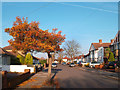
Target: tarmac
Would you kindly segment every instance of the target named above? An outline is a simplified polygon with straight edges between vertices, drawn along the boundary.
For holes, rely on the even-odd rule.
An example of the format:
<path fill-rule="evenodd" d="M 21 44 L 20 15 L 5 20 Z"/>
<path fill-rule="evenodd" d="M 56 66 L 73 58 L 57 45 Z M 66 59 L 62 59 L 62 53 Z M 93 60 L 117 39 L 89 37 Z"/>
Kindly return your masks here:
<path fill-rule="evenodd" d="M 98 74 L 111 78 L 118 80 L 120 80 L 120 73 L 112 72 L 104 70 L 91 68 L 87 67 L 81 67 L 78 69 L 85 71 Z"/>

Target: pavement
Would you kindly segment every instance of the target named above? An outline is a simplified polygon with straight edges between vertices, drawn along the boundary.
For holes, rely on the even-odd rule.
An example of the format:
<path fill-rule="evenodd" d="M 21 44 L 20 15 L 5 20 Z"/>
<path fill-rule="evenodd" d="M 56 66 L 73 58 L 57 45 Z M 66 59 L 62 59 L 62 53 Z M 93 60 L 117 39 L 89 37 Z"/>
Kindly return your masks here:
<path fill-rule="evenodd" d="M 16 90 L 19 89 L 17 90 L 21 89 L 25 89 L 38 88 L 54 88 L 50 86 L 46 86 L 45 83 L 46 82 L 48 81 L 48 73 L 43 70 L 44 71 L 39 72 L 35 74 L 31 77 L 29 77 L 31 78 L 27 80 L 18 85 L 18 87 L 14 90 Z M 54 74 L 53 72 L 51 76 L 55 75 Z"/>
<path fill-rule="evenodd" d="M 100 74 L 105 76 L 111 78 L 118 80 L 120 80 L 120 73 L 112 72 L 103 70 L 97 69 L 86 67 L 79 67 L 79 69 L 84 71 L 89 72 L 96 74 Z"/>
<path fill-rule="evenodd" d="M 120 84 L 119 80 L 114 79 L 106 77 L 106 76 L 102 74 L 96 74 L 96 72 L 91 70 L 93 72 L 91 73 L 89 69 L 89 71 L 81 70 L 86 68 L 76 67 L 70 67 L 67 65 L 63 65 L 59 64 L 57 68 L 54 70 L 57 70 L 56 76 L 59 83 L 60 88 L 120 88 Z M 105 74 L 105 72 L 103 73 Z M 109 74 L 111 74 L 110 72 Z"/>

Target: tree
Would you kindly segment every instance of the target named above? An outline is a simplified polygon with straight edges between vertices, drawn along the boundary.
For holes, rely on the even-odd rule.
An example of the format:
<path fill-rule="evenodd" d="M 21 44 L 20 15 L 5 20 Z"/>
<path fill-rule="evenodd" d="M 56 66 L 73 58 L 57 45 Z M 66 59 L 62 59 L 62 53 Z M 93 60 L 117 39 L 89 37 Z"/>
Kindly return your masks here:
<path fill-rule="evenodd" d="M 108 59 L 110 52 L 110 48 L 106 48 L 105 51 L 105 55 L 107 58 Z"/>
<path fill-rule="evenodd" d="M 19 58 L 19 60 L 22 65 L 25 64 L 24 59 L 24 57 L 20 55 L 17 55 L 17 58 Z"/>
<path fill-rule="evenodd" d="M 30 53 L 26 53 L 28 54 L 25 56 L 25 64 L 28 65 L 32 65 L 33 63 L 33 58 L 31 54 Z"/>
<path fill-rule="evenodd" d="M 64 50 L 66 55 L 70 57 L 72 59 L 74 59 L 74 57 L 81 53 L 79 49 L 80 49 L 80 47 L 79 43 L 74 40 L 69 41 L 65 42 L 65 45 L 63 47 Z"/>
<path fill-rule="evenodd" d="M 110 50 L 110 53 L 108 61 L 110 62 L 115 61 L 114 55 Z"/>
<path fill-rule="evenodd" d="M 20 17 L 16 17 L 16 21 L 13 23 L 13 27 L 9 28 L 7 28 L 6 27 L 5 32 L 10 33 L 8 34 L 14 38 L 8 41 L 11 46 L 13 47 L 13 51 L 21 50 L 23 53 L 27 54 L 27 52 L 35 52 L 33 51 L 40 52 L 47 52 L 49 60 L 48 76 L 50 76 L 51 72 L 51 62 L 52 60 L 50 59 L 53 59 L 50 53 L 53 52 L 57 51 L 61 51 L 60 45 L 61 45 L 63 41 L 64 43 L 65 35 L 61 35 L 62 31 L 58 31 L 58 33 L 56 33 L 57 29 L 58 28 L 53 28 L 51 33 L 47 30 L 43 30 L 39 28 L 39 22 L 33 21 L 35 22 L 28 23 L 27 17 L 26 19 L 24 18 L 21 19 Z"/>
<path fill-rule="evenodd" d="M 64 55 L 63 51 L 60 52 L 56 55 L 59 56 L 57 58 L 60 64 Z"/>

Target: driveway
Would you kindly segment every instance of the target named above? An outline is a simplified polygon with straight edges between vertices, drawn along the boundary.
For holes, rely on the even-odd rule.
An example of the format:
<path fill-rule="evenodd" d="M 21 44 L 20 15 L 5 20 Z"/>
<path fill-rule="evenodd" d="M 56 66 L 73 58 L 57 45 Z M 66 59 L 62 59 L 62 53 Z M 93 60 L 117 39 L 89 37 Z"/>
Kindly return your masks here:
<path fill-rule="evenodd" d="M 56 74 L 58 82 L 59 82 L 60 88 L 118 88 L 118 86 L 120 85 L 120 81 L 118 84 L 118 80 L 116 80 L 103 76 L 105 75 L 100 75 L 88 72 L 86 72 L 82 70 L 79 69 L 79 67 L 70 67 L 67 65 L 63 65 L 59 64 L 57 68 L 56 67 L 56 71 L 58 68 L 57 74 Z"/>

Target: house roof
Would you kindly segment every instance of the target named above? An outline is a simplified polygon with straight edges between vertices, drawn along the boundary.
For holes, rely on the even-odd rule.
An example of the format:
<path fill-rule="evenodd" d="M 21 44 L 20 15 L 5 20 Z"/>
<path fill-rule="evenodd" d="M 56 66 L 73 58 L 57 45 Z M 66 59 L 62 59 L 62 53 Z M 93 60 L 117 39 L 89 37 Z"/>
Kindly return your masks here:
<path fill-rule="evenodd" d="M 92 43 L 92 44 L 96 50 L 97 49 L 100 47 L 110 47 L 108 46 L 112 44 L 110 43 Z"/>
<path fill-rule="evenodd" d="M 12 46 L 8 45 L 10 46 L 3 47 L 4 50 L 12 50 Z"/>
<path fill-rule="evenodd" d="M 82 55 L 78 56 L 77 56 L 73 59 L 81 59 L 82 57 Z"/>
<path fill-rule="evenodd" d="M 33 59 L 40 60 L 40 58 L 33 56 Z"/>
<path fill-rule="evenodd" d="M 70 57 L 69 59 L 66 55 L 63 59 L 67 59 L 70 60 Z"/>
<path fill-rule="evenodd" d="M 0 48 L 0 54 L 3 55 L 13 55 L 2 48 Z"/>
<path fill-rule="evenodd" d="M 17 57 L 17 56 L 19 53 L 11 51 L 9 51 L 10 54 L 16 57 Z"/>
<path fill-rule="evenodd" d="M 89 53 L 85 55 L 83 56 L 86 57 L 90 55 L 90 53 Z"/>

